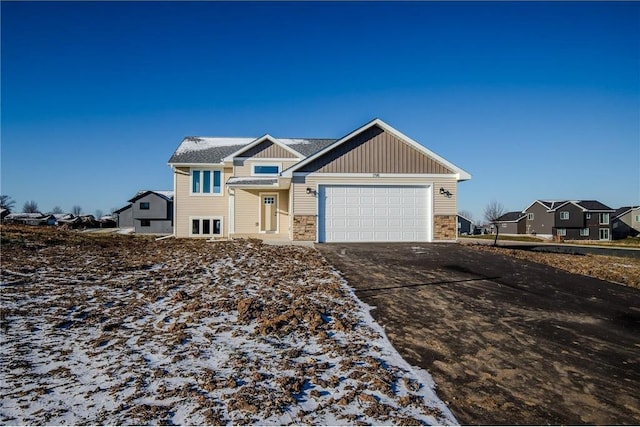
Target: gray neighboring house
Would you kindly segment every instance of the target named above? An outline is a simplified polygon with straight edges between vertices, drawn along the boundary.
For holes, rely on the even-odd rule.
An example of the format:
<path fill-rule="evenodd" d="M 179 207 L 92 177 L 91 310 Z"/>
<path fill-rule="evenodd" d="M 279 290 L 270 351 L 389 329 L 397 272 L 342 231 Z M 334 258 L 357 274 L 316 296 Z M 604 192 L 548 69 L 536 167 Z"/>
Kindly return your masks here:
<path fill-rule="evenodd" d="M 620 208 L 614 213 L 612 223 L 612 238 L 615 240 L 624 239 L 628 237 L 636 237 L 640 235 L 640 206 L 636 206 L 634 207 L 630 206 Z"/>
<path fill-rule="evenodd" d="M 526 215 L 519 211 L 513 211 L 505 214 L 498 218 L 496 224 L 499 228 L 499 234 L 525 234 L 526 226 Z"/>
<path fill-rule="evenodd" d="M 135 233 L 142 234 L 173 234 L 173 191 L 157 191 L 147 190 L 139 192 L 134 197 L 128 201 L 128 205 L 114 212 L 117 216 L 117 223 L 119 228 L 133 228 Z"/>
<path fill-rule="evenodd" d="M 472 221 L 462 215 L 458 214 L 457 221 L 458 235 L 473 235 L 476 228 Z"/>
<path fill-rule="evenodd" d="M 566 201 L 554 201 L 536 200 L 524 210 L 521 212 L 526 216 L 525 223 L 525 230 L 523 234 L 529 234 L 541 237 L 551 238 L 553 235 L 553 230 L 555 222 L 555 216 L 553 211 L 556 207 L 566 203 Z"/>
<path fill-rule="evenodd" d="M 567 201 L 550 210 L 554 216 L 554 220 L 553 235 L 568 240 L 611 240 L 611 221 L 616 211 L 596 200 L 582 200 L 580 201 Z"/>

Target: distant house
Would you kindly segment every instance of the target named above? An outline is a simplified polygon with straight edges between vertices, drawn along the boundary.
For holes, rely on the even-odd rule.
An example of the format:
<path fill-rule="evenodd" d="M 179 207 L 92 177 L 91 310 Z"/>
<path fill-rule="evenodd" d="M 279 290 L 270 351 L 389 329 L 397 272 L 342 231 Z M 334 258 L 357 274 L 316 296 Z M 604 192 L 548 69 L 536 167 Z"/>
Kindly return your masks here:
<path fill-rule="evenodd" d="M 634 207 L 624 207 L 620 208 L 613 214 L 612 227 L 612 237 L 614 240 L 623 239 L 630 237 L 637 237 L 640 233 L 640 206 Z"/>
<path fill-rule="evenodd" d="M 117 216 L 117 223 L 119 228 L 133 228 L 136 233 L 145 234 L 169 234 L 173 233 L 173 191 L 157 191 L 148 190 L 139 192 L 130 200 L 128 205 L 114 212 Z"/>
<path fill-rule="evenodd" d="M 52 215 L 46 215 L 42 213 L 36 212 L 38 213 L 13 213 L 9 214 L 4 217 L 3 222 L 11 224 L 20 224 L 37 226 L 44 225 L 56 225 L 56 218 Z"/>
<path fill-rule="evenodd" d="M 471 220 L 459 214 L 458 213 L 457 223 L 458 235 L 473 235 L 475 232 L 475 226 Z"/>
<path fill-rule="evenodd" d="M 549 211 L 554 214 L 554 220 L 553 235 L 568 240 L 611 240 L 611 220 L 616 211 L 596 200 L 584 200 L 580 201 L 567 201 L 558 205 Z"/>
<path fill-rule="evenodd" d="M 526 225 L 525 221 L 526 215 L 519 211 L 513 211 L 505 214 L 498 218 L 496 222 L 497 227 L 499 227 L 499 234 L 525 234 L 526 229 Z"/>
<path fill-rule="evenodd" d="M 566 203 L 566 201 L 554 201 L 536 200 L 521 212 L 526 216 L 525 223 L 525 230 L 524 234 L 536 235 L 540 237 L 552 238 L 553 234 L 554 223 L 555 218 L 554 211 L 556 207 Z"/>

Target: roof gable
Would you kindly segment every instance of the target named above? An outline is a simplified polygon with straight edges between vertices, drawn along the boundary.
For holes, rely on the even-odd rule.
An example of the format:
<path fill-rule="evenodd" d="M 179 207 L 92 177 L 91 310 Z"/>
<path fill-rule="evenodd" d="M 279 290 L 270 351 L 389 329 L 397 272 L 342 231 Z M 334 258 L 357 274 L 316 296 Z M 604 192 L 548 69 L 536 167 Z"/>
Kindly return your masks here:
<path fill-rule="evenodd" d="M 131 199 L 127 202 L 133 203 L 141 198 L 146 196 L 150 194 L 153 194 L 167 201 L 173 200 L 174 191 L 160 191 L 148 190 L 144 190 L 139 192 Z"/>
<path fill-rule="evenodd" d="M 375 119 L 333 143 L 283 172 L 283 176 L 292 176 L 294 172 L 364 173 L 443 173 L 458 174 L 458 180 L 471 179 L 470 174 L 452 164 L 424 147 L 420 144 L 396 130 L 379 119 Z M 370 143 L 372 147 L 364 147 Z"/>
<path fill-rule="evenodd" d="M 560 209 L 568 204 L 572 204 L 580 209 L 585 212 L 590 211 L 607 211 L 614 212 L 614 210 L 598 201 L 592 200 L 584 200 L 580 201 L 567 201 L 558 204 L 549 211 L 554 211 Z"/>
<path fill-rule="evenodd" d="M 224 159 L 224 161 L 233 161 L 234 158 L 239 157 L 251 157 L 274 158 L 304 158 L 303 155 L 272 136 L 265 134 L 238 150 L 228 155 Z"/>

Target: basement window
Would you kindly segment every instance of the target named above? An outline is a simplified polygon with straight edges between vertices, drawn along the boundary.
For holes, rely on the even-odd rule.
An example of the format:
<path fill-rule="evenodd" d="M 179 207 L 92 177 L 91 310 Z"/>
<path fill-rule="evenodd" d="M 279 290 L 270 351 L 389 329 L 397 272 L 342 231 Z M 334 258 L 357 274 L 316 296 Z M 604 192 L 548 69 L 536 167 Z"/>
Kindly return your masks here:
<path fill-rule="evenodd" d="M 216 237 L 222 235 L 222 217 L 190 217 L 190 237 Z"/>

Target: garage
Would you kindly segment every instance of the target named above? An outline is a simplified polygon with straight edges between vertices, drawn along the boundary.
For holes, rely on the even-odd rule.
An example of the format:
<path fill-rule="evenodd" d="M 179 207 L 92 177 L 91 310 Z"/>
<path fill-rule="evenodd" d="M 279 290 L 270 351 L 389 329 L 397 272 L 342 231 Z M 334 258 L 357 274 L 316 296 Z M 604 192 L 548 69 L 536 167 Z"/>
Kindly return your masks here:
<path fill-rule="evenodd" d="M 429 241 L 431 236 L 431 190 L 429 185 L 319 185 L 318 190 L 318 242 L 418 242 Z"/>

